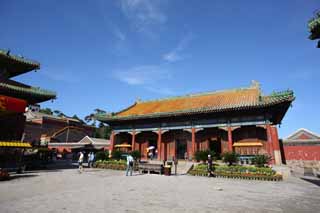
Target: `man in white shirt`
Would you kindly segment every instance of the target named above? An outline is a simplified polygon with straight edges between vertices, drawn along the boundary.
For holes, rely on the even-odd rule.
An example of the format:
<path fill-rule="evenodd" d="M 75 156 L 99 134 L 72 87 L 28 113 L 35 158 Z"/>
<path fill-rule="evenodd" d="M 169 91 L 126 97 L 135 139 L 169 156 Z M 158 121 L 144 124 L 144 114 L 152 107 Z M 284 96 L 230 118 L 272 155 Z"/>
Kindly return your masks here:
<path fill-rule="evenodd" d="M 83 170 L 83 166 L 82 163 L 83 165 L 83 160 L 84 156 L 82 152 L 80 152 L 79 161 L 78 159 L 79 167 L 79 171 L 81 174 Z"/>
<path fill-rule="evenodd" d="M 127 163 L 126 176 L 128 176 L 128 172 L 130 171 L 130 176 L 132 176 L 133 166 L 134 159 L 133 158 L 129 153 L 127 156 Z"/>

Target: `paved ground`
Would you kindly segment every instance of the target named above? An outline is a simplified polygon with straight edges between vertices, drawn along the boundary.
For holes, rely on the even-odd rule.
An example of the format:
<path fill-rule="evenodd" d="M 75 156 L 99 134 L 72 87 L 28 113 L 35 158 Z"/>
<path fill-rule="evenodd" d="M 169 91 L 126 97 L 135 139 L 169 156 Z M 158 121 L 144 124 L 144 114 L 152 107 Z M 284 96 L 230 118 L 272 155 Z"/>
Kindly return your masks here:
<path fill-rule="evenodd" d="M 283 182 L 271 182 L 240 180 L 236 180 L 217 178 L 195 177 L 183 175 L 179 176 L 137 175 L 130 177 L 125 177 L 123 172 L 108 170 L 87 170 L 80 175 L 75 169 L 58 170 L 29 173 L 9 181 L 0 182 L 0 212 L 37 212 L 108 212 L 320 212 L 320 193 L 319 180 L 314 180 L 314 183 L 296 178 L 292 178 Z"/>

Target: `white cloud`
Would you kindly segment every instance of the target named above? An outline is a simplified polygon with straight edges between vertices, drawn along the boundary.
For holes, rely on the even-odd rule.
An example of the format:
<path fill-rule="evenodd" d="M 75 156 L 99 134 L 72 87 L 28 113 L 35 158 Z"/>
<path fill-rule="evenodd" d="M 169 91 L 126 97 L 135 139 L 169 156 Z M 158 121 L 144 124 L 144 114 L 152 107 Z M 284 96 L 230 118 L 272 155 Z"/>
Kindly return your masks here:
<path fill-rule="evenodd" d="M 156 86 L 146 86 L 145 88 L 150 91 L 154 93 L 166 95 L 173 95 L 177 93 L 172 90 L 172 89 L 165 86 L 158 87 Z"/>
<path fill-rule="evenodd" d="M 125 70 L 119 70 L 114 72 L 113 74 L 116 79 L 129 85 L 135 86 L 139 86 L 151 92 L 166 95 L 170 95 L 174 94 L 174 91 L 170 89 L 171 88 L 165 86 L 167 80 L 171 79 L 171 75 L 168 70 L 164 69 L 160 66 L 150 65 L 146 65 L 144 66 L 138 66 Z"/>
<path fill-rule="evenodd" d="M 168 53 L 167 53 L 163 55 L 163 59 L 169 62 L 173 62 L 178 61 L 183 59 L 183 57 L 179 55 L 178 54 L 177 52 L 173 51 Z"/>
<path fill-rule="evenodd" d="M 126 39 L 126 35 L 121 31 L 117 28 L 114 28 L 113 32 L 116 38 L 121 41 L 125 41 Z"/>
<path fill-rule="evenodd" d="M 163 11 L 161 9 L 161 4 L 164 0 L 121 0 L 121 7 L 122 11 L 125 15 L 130 21 L 135 28 L 139 31 L 145 32 L 149 30 L 147 29 L 153 26 L 153 25 L 162 24 L 166 23 L 167 19 L 167 17 Z"/>
<path fill-rule="evenodd" d="M 193 36 L 190 32 L 189 34 L 182 38 L 176 47 L 169 52 L 164 54 L 162 58 L 163 58 L 163 60 L 170 62 L 175 62 L 181 60 L 182 60 L 187 57 L 182 53 L 188 45 L 193 38 Z"/>
<path fill-rule="evenodd" d="M 114 77 L 120 81 L 124 82 L 130 85 L 150 85 L 160 80 L 170 79 L 170 73 L 166 70 L 162 69 L 158 66 L 148 65 L 144 66 L 139 66 L 126 70 L 115 71 L 114 73 Z"/>

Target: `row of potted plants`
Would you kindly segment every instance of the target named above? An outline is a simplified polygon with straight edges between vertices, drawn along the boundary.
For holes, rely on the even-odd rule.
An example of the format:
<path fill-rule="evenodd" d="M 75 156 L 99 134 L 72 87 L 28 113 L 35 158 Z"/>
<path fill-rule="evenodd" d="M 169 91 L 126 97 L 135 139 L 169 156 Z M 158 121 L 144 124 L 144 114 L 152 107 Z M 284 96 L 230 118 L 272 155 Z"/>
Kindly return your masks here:
<path fill-rule="evenodd" d="M 270 168 L 264 167 L 242 166 L 221 166 L 215 165 L 214 168 L 214 173 L 216 177 L 232 178 L 237 179 L 244 179 L 259 180 L 274 181 L 278 181 L 282 180 L 282 175 L 278 174 Z M 199 164 L 189 171 L 190 176 L 191 175 L 198 176 L 208 176 L 207 165 L 203 164 Z"/>
<path fill-rule="evenodd" d="M 99 160 L 95 162 L 94 166 L 97 168 L 107 169 L 120 170 L 126 170 L 126 161 L 120 160 L 119 161 L 115 160 Z"/>

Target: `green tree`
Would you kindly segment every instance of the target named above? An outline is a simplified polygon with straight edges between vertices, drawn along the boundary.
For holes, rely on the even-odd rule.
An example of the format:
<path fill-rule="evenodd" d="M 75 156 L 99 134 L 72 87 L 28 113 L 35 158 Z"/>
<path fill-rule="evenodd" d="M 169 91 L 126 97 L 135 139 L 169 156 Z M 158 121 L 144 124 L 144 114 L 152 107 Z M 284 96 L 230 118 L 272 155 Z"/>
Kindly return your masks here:
<path fill-rule="evenodd" d="M 116 160 L 120 160 L 122 156 L 123 152 L 118 150 L 114 150 L 113 152 L 112 150 L 112 159 Z"/>
<path fill-rule="evenodd" d="M 81 119 L 76 115 L 76 114 L 71 117 L 74 119 L 76 119 L 80 121 L 82 123 L 80 124 L 85 124 L 85 122 Z"/>
<path fill-rule="evenodd" d="M 40 109 L 39 112 L 50 115 L 54 114 L 53 113 L 53 111 L 49 108 L 43 108 L 45 109 Z"/>
<path fill-rule="evenodd" d="M 235 163 L 238 162 L 239 156 L 240 155 L 235 152 L 226 152 L 222 154 L 223 161 L 226 163 L 228 163 L 229 167 L 230 166 Z"/>
<path fill-rule="evenodd" d="M 106 139 L 110 139 L 111 132 L 112 130 L 110 126 L 108 124 L 106 127 L 105 125 L 104 134 L 104 138 Z"/>
<path fill-rule="evenodd" d="M 254 164 L 258 167 L 263 167 L 270 162 L 271 158 L 270 156 L 266 155 L 255 155 L 253 159 L 252 160 Z"/>
<path fill-rule="evenodd" d="M 55 115 L 59 117 L 66 117 L 66 115 L 59 110 L 55 110 L 53 111 L 54 115 Z"/>
<path fill-rule="evenodd" d="M 319 39 L 320 39 L 320 11 L 318 11 L 314 14 L 316 15 L 310 20 L 309 20 L 308 24 L 309 32 L 310 32 L 309 39 L 312 40 L 317 40 Z M 320 40 L 318 42 L 318 43 L 317 47 L 320 48 Z"/>
<path fill-rule="evenodd" d="M 198 151 L 195 153 L 195 157 L 196 161 L 200 161 L 205 162 L 208 160 L 208 155 L 211 155 L 211 157 L 214 161 L 216 154 L 214 151 L 206 150 L 199 150 L 201 151 Z"/>
<path fill-rule="evenodd" d="M 96 158 L 95 156 L 96 160 L 108 160 L 109 158 L 109 152 L 107 151 L 100 151 L 96 153 Z"/>
<path fill-rule="evenodd" d="M 136 160 L 137 160 L 141 159 L 141 155 L 140 151 L 136 150 L 131 152 L 131 156 Z"/>

